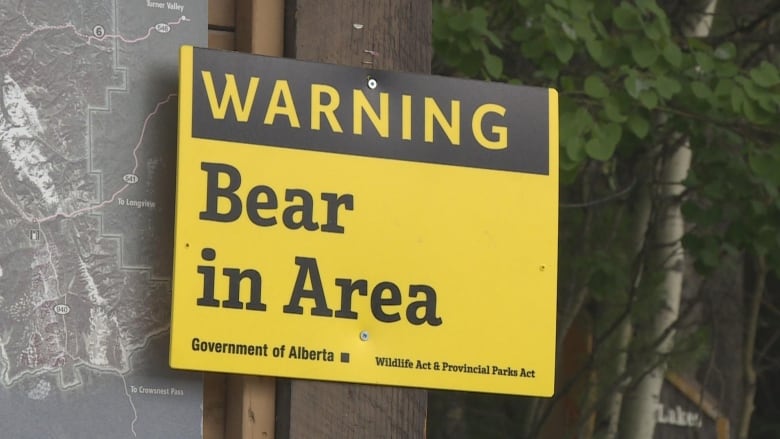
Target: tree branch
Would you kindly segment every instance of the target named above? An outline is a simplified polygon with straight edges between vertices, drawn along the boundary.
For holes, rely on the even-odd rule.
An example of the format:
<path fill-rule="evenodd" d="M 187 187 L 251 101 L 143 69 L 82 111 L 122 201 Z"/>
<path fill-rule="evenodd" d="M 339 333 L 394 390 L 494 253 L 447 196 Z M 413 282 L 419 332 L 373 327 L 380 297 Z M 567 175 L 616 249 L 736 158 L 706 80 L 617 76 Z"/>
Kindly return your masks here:
<path fill-rule="evenodd" d="M 757 376 L 754 359 L 756 338 L 759 316 L 765 285 L 767 270 L 764 254 L 753 255 L 755 283 L 751 290 L 750 303 L 746 319 L 745 338 L 743 356 L 744 383 L 745 387 L 742 404 L 742 408 L 739 421 L 738 439 L 748 439 L 751 418 L 754 410 L 754 402 L 756 391 L 756 380 Z"/>

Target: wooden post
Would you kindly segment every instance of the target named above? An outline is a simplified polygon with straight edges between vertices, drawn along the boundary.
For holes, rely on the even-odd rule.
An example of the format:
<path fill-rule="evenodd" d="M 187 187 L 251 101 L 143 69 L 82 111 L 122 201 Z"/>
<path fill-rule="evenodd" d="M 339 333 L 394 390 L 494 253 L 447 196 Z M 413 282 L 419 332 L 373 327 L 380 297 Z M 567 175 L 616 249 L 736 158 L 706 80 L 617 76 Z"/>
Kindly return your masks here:
<path fill-rule="evenodd" d="M 432 50 L 431 32 L 432 24 L 432 5 L 428 0 L 286 0 L 285 56 L 297 59 L 362 67 L 372 67 L 384 70 L 430 73 Z M 375 51 L 375 57 L 365 51 Z M 363 64 L 372 60 L 372 65 Z"/>
<path fill-rule="evenodd" d="M 225 439 L 275 438 L 275 416 L 276 380 L 270 377 L 235 375 L 229 375 L 227 381 L 227 394 Z M 271 56 L 283 56 L 284 0 L 235 0 L 236 51 Z"/>
<path fill-rule="evenodd" d="M 431 2 L 421 0 L 286 0 L 237 0 L 223 1 L 210 0 L 210 46 L 253 53 L 279 56 L 283 46 L 287 57 L 381 69 L 429 73 L 431 57 Z M 283 438 L 421 438 L 425 436 L 427 392 L 415 389 L 332 383 L 217 374 L 206 374 L 204 396 L 204 439 Z M 286 23 L 284 44 L 281 37 L 283 15 Z"/>
<path fill-rule="evenodd" d="M 430 1 L 420 0 L 286 0 L 285 55 L 298 59 L 388 70 L 430 73 L 431 41 L 432 6 Z M 427 392 L 423 390 L 389 387 L 293 380 L 277 380 L 277 439 L 420 438 L 425 436 Z"/>
<path fill-rule="evenodd" d="M 203 439 L 225 439 L 227 394 L 227 375 L 215 373 L 204 373 L 203 386 Z M 208 46 L 214 49 L 235 50 L 235 23 L 236 13 L 235 0 L 208 0 Z"/>
<path fill-rule="evenodd" d="M 275 379 L 270 377 L 235 375 L 228 375 L 227 388 L 225 439 L 270 439 L 275 437 L 274 427 L 275 423 Z"/>
<path fill-rule="evenodd" d="M 275 418 L 276 380 L 268 377 L 216 374 L 206 373 L 204 377 L 203 432 L 204 439 L 215 439 L 274 438 Z M 209 47 L 274 56 L 283 56 L 284 0 L 210 0 L 209 5 Z"/>
<path fill-rule="evenodd" d="M 226 375 L 214 373 L 205 373 L 203 384 L 203 439 L 224 439 L 225 425 L 226 385 Z"/>
<path fill-rule="evenodd" d="M 236 0 L 236 51 L 273 56 L 283 56 L 284 15 L 284 0 Z"/>
<path fill-rule="evenodd" d="M 236 14 L 235 0 L 209 0 L 208 5 L 208 47 L 228 50 L 235 50 L 235 36 Z"/>

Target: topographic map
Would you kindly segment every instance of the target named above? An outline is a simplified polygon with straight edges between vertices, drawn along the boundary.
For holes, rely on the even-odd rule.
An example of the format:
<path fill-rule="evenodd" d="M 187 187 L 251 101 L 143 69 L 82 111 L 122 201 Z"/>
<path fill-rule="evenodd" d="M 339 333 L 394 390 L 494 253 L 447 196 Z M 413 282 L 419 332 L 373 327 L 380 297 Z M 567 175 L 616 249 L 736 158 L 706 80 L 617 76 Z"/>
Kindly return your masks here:
<path fill-rule="evenodd" d="M 183 44 L 207 45 L 207 0 L 160 2 L 145 0 L 0 0 L 0 438 L 73 438 L 201 438 L 201 375 L 170 370 L 167 366 L 175 171 L 178 47 Z"/>

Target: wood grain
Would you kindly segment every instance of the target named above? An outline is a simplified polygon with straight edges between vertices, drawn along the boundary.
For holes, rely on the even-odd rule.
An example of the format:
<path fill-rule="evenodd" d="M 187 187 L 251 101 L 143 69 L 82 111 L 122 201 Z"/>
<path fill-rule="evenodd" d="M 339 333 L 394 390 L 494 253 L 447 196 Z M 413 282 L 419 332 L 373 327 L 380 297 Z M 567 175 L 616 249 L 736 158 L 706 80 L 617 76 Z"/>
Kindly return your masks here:
<path fill-rule="evenodd" d="M 420 0 L 287 0 L 285 18 L 285 55 L 303 60 L 374 68 L 386 70 L 429 73 L 432 53 L 431 42 L 432 6 L 430 1 Z M 427 391 L 417 389 L 297 380 L 277 380 L 277 439 L 420 438 L 425 437 Z M 376 56 L 369 55 L 366 50 L 375 52 Z"/>
<path fill-rule="evenodd" d="M 235 26 L 236 9 L 235 0 L 208 0 L 208 22 L 210 26 L 229 28 L 234 28 Z"/>
<path fill-rule="evenodd" d="M 235 33 L 233 32 L 216 30 L 208 30 L 208 47 L 213 48 L 227 50 L 235 50 Z"/>

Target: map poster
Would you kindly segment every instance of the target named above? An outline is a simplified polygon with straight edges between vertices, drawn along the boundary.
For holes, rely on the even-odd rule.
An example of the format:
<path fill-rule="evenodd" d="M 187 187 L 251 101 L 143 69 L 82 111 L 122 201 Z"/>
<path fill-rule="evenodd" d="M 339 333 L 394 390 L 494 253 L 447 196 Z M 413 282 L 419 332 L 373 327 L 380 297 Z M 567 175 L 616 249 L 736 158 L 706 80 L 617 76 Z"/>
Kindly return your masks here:
<path fill-rule="evenodd" d="M 207 4 L 205 0 L 154 1 L 86 0 L 24 0 L 0 2 L 0 299 L 0 437 L 18 439 L 201 438 L 202 375 L 171 370 L 167 365 L 170 315 L 176 138 L 178 48 L 183 44 L 207 45 Z"/>

